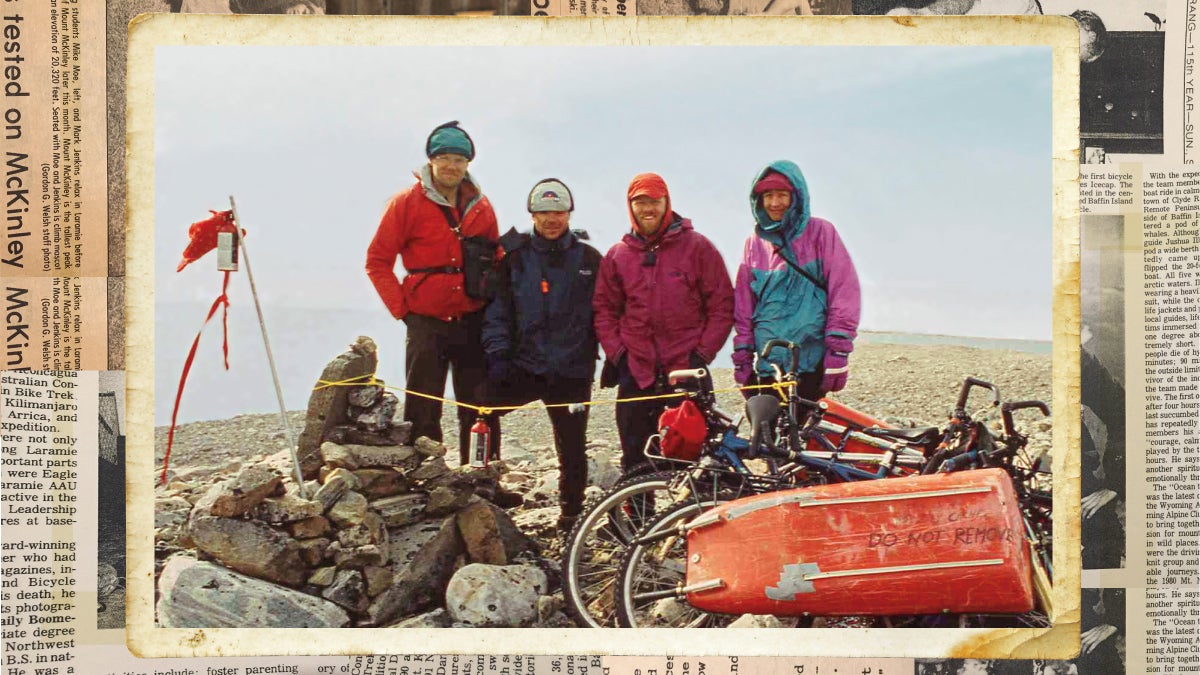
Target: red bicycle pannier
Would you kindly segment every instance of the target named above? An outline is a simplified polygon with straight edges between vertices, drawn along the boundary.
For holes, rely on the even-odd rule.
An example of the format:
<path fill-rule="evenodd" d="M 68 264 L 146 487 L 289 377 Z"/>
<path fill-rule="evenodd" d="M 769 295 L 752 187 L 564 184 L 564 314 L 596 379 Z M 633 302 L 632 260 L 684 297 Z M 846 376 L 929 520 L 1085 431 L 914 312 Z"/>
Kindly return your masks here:
<path fill-rule="evenodd" d="M 667 458 L 694 461 L 698 459 L 707 435 L 707 426 L 703 414 L 691 400 L 684 400 L 680 405 L 666 410 L 660 416 L 658 425 L 661 438 L 660 445 L 662 455 Z"/>

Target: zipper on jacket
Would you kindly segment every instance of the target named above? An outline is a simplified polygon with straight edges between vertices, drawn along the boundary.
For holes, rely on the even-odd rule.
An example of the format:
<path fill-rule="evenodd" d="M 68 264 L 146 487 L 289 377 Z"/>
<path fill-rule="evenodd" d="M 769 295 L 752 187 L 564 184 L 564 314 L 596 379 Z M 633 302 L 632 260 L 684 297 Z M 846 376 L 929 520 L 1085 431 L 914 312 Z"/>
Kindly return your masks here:
<path fill-rule="evenodd" d="M 660 373 L 664 375 L 664 366 L 661 362 L 661 354 L 657 337 L 662 333 L 661 326 L 661 295 L 656 292 L 659 284 L 659 272 L 661 267 L 658 263 L 657 252 L 662 244 L 661 239 L 647 250 L 648 254 L 655 256 L 655 263 L 652 267 L 651 286 L 655 303 L 652 326 L 654 330 L 651 342 L 653 346 L 654 354 L 653 386 L 657 389 L 660 381 Z"/>
<path fill-rule="evenodd" d="M 542 304 L 542 320 L 541 330 L 543 339 L 542 344 L 547 346 L 549 345 L 551 317 L 550 313 L 549 284 L 545 261 L 543 258 L 543 252 L 538 251 L 530 244 L 530 250 L 538 260 L 539 273 L 541 278 L 540 285 Z M 549 349 L 546 353 L 542 354 L 542 359 L 544 363 L 549 360 Z M 555 368 L 551 368 L 549 372 L 554 372 Z"/>

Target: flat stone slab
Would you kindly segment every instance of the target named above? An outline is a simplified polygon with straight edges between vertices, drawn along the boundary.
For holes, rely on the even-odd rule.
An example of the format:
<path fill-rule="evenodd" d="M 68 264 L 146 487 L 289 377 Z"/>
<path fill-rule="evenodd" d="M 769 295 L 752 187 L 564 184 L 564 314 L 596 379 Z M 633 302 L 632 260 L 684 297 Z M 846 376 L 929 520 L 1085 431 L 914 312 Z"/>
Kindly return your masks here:
<path fill-rule="evenodd" d="M 301 545 L 294 539 L 258 521 L 208 516 L 192 517 L 187 531 L 195 545 L 228 567 L 247 575 L 292 586 L 298 586 L 304 583 L 310 572 L 301 554 Z"/>
<path fill-rule="evenodd" d="M 407 525 L 418 521 L 422 519 L 428 499 L 424 494 L 415 493 L 389 497 L 371 502 L 370 506 L 383 520 L 388 527 L 397 527 Z"/>
<path fill-rule="evenodd" d="M 321 457 L 327 465 L 352 471 L 365 468 L 395 468 L 407 471 L 418 467 L 424 458 L 411 446 L 371 446 L 350 444 L 342 445 L 330 442 L 326 442 L 321 445 Z"/>
<path fill-rule="evenodd" d="M 317 597 L 239 574 L 221 566 L 183 556 L 175 556 L 167 561 L 159 580 L 160 597 L 157 604 L 158 621 L 161 627 L 182 628 L 236 627 L 243 628 L 333 628 L 346 626 L 351 621 L 346 612 L 336 605 Z"/>

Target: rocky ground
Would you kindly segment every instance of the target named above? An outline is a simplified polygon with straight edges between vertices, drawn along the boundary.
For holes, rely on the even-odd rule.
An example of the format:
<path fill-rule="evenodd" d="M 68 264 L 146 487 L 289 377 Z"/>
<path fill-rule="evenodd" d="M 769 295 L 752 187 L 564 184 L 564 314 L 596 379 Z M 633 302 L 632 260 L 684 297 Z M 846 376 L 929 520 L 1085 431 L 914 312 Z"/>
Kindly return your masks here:
<path fill-rule="evenodd" d="M 964 377 L 973 376 L 995 383 L 1008 400 L 1040 399 L 1049 402 L 1051 394 L 1050 356 L 999 350 L 983 350 L 964 347 L 861 344 L 852 355 L 849 385 L 836 399 L 897 427 L 942 423 L 952 407 Z M 232 478 L 257 466 L 276 466 L 286 474 L 286 444 L 277 413 L 182 424 L 176 429 L 168 485 L 159 487 L 156 514 L 160 574 L 171 555 L 183 552 L 183 559 L 211 560 L 185 532 L 189 520 L 247 527 L 227 520 L 258 518 L 273 520 L 271 527 L 294 534 L 298 524 L 278 515 L 263 516 L 263 507 L 232 508 L 219 519 L 210 512 L 215 493 L 230 489 Z M 506 512 L 518 529 L 535 543 L 525 550 L 511 538 L 500 544 L 479 544 L 457 552 L 454 568 L 492 556 L 506 566 L 480 573 L 537 576 L 529 570 L 540 566 L 545 576 L 526 580 L 538 595 L 536 616 L 522 618 L 522 625 L 562 625 L 561 592 L 553 592 L 560 545 L 555 531 L 557 470 L 550 425 L 544 411 L 534 408 L 512 412 L 503 421 L 503 473 L 499 485 L 523 495 L 525 504 Z M 338 565 L 322 568 L 317 554 L 307 569 L 315 571 L 311 579 L 271 580 L 340 604 L 347 625 L 395 625 L 400 622 L 363 623 L 377 614 L 381 590 L 391 580 L 370 563 L 348 562 L 346 546 L 374 542 L 364 528 L 385 529 L 380 523 L 342 522 L 331 517 L 334 532 L 320 535 L 331 541 L 340 536 L 343 543 Z M 440 451 L 425 450 L 405 460 L 431 480 L 412 482 L 413 495 L 388 497 L 380 508 L 395 546 L 399 510 L 387 500 L 406 500 L 430 511 L 429 500 L 439 504 L 468 496 L 446 493 L 457 485 L 442 473 Z M 589 422 L 590 492 L 606 489 L 620 476 L 616 466 L 620 455 L 612 406 L 601 403 L 592 409 Z M 367 460 L 355 457 L 351 462 L 323 445 L 314 490 L 338 468 L 353 488 L 361 481 L 345 472 L 374 476 Z M 438 510 L 436 517 L 457 519 L 464 536 L 484 519 L 493 534 L 507 526 L 477 505 L 464 509 L 464 502 Z M 1034 449 L 1049 448 L 1051 421 L 1028 412 L 1023 425 Z M 212 587 L 214 570 L 180 570 L 178 562 L 169 572 L 172 580 L 199 573 Z M 731 412 L 740 411 L 740 394 L 730 392 L 721 394 L 722 407 Z M 167 427 L 156 428 L 156 457 L 160 466 L 166 447 Z M 444 463 L 452 470 L 457 464 L 456 439 L 448 437 Z M 298 436 L 313 412 L 291 412 L 292 427 Z M 277 484 L 262 494 L 280 503 L 292 498 Z M 717 388 L 733 387 L 731 370 L 715 371 Z M 444 610 L 418 619 L 437 625 L 451 624 Z M 987 405 L 986 395 L 978 391 L 967 408 L 975 412 Z M 444 411 L 443 429 L 456 429 L 452 410 Z M 509 553 L 478 553 L 481 546 L 508 547 Z M 615 390 L 596 390 L 596 401 L 612 399 Z M 487 625 L 488 617 L 478 617 L 476 621 L 457 621 L 462 625 Z M 489 580 L 467 580 L 463 582 L 478 588 Z M 223 531 L 218 536 L 236 539 L 238 535 Z M 377 587 L 369 598 L 365 591 L 371 583 Z M 506 577 L 496 583 L 521 585 Z M 437 530 L 425 520 L 425 530 Z"/>

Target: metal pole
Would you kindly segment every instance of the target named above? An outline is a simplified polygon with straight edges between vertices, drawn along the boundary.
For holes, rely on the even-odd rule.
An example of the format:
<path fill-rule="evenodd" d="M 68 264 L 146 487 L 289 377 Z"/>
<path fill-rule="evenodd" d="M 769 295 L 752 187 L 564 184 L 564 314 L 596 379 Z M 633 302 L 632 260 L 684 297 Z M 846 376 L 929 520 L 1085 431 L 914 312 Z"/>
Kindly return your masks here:
<path fill-rule="evenodd" d="M 230 200 L 236 234 L 238 239 L 240 254 L 245 263 L 246 271 L 255 305 L 279 405 L 281 421 L 287 438 L 288 447 L 293 467 L 293 479 L 302 498 L 308 498 L 298 457 L 296 441 L 288 420 L 286 408 L 283 397 L 280 382 L 269 341 L 264 318 L 252 273 L 247 251 L 241 231 L 240 220 L 238 216 L 234 199 L 231 194 Z"/>

